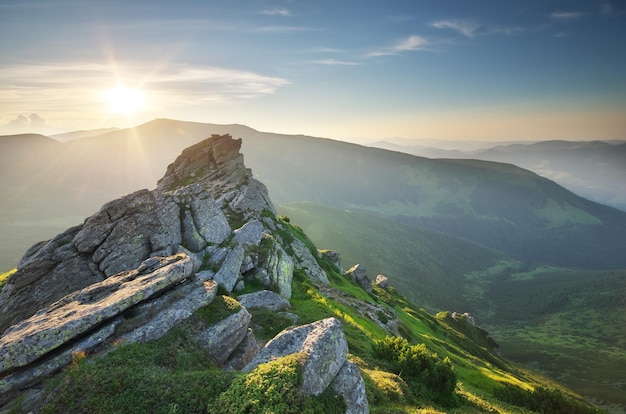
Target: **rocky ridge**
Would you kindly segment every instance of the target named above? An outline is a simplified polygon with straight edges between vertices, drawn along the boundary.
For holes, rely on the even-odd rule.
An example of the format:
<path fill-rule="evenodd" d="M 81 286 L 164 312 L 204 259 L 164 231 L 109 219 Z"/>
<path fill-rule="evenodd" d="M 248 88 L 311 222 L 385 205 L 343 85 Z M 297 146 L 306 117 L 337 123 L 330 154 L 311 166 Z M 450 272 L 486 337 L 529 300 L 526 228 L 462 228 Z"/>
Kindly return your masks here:
<path fill-rule="evenodd" d="M 182 152 L 153 190 L 141 190 L 109 202 L 79 226 L 69 229 L 51 240 L 36 244 L 28 250 L 0 293 L 0 366 L 0 401 L 8 402 L 20 394 L 31 395 L 36 402 L 42 380 L 69 364 L 77 353 L 95 354 L 104 353 L 121 343 L 155 340 L 166 334 L 170 329 L 216 299 L 219 289 L 234 296 L 248 284 L 261 285 L 264 290 L 240 297 L 235 311 L 198 333 L 196 343 L 210 352 L 216 364 L 228 368 L 249 370 L 263 361 L 292 353 L 305 353 L 307 357 L 303 395 L 317 395 L 329 387 L 346 400 L 347 412 L 368 412 L 364 385 L 359 370 L 347 360 L 348 348 L 339 321 L 333 318 L 286 330 L 260 350 L 250 325 L 251 316 L 246 307 L 266 307 L 274 311 L 288 309 L 294 269 L 300 269 L 315 285 L 328 286 L 328 277 L 317 261 L 318 252 L 310 250 L 298 237 L 290 237 L 277 217 L 266 188 L 245 166 L 240 152 L 241 142 L 228 135 L 215 135 Z"/>

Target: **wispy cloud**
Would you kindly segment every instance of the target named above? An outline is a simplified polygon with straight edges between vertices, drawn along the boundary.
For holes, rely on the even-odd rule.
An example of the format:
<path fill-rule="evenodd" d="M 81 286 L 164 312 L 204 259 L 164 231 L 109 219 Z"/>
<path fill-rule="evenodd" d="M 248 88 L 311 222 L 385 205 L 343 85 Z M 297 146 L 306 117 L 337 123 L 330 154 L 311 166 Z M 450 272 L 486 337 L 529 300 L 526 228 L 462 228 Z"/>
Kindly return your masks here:
<path fill-rule="evenodd" d="M 571 11 L 567 12 L 555 12 L 550 15 L 551 18 L 557 20 L 577 20 L 583 17 L 583 13 L 580 12 L 576 12 Z"/>
<path fill-rule="evenodd" d="M 400 40 L 392 46 L 367 53 L 366 57 L 372 57 L 394 55 L 406 52 L 424 50 L 428 44 L 428 42 L 425 38 L 416 35 L 412 35 L 407 38 Z"/>
<path fill-rule="evenodd" d="M 164 67 L 155 67 L 143 64 L 113 65 L 76 62 L 72 64 L 54 65 L 10 65 L 0 66 L 0 77 L 3 81 L 3 87 L 0 93 L 0 113 L 28 113 L 32 111 L 32 103 L 37 101 L 38 111 L 46 113 L 63 110 L 92 107 L 100 105 L 98 96 L 101 91 L 116 86 L 119 82 L 128 87 L 140 89 L 153 98 L 155 103 L 164 104 L 160 100 L 167 96 L 167 101 L 193 104 L 204 102 L 223 102 L 243 100 L 275 93 L 279 89 L 290 84 L 288 80 L 243 70 L 208 66 L 169 65 Z M 67 95 L 72 97 L 71 102 L 67 100 Z"/>
<path fill-rule="evenodd" d="M 453 30 L 469 38 L 474 37 L 477 31 L 481 26 L 481 24 L 473 20 L 459 19 L 447 19 L 449 20 L 444 20 L 436 21 L 430 25 L 434 27 L 440 29 L 448 29 Z"/>
<path fill-rule="evenodd" d="M 253 30 L 254 32 L 263 33 L 270 33 L 285 34 L 301 32 L 308 32 L 321 30 L 316 28 L 305 26 L 296 26 L 278 25 L 273 26 L 264 26 L 258 27 Z"/>
<path fill-rule="evenodd" d="M 293 14 L 288 10 L 284 8 L 281 8 L 277 9 L 268 9 L 261 11 L 261 14 L 265 15 L 276 16 L 282 16 L 286 17 L 293 16 Z"/>
<path fill-rule="evenodd" d="M 352 61 L 344 61 L 333 59 L 319 59 L 321 60 L 316 60 L 312 61 L 313 64 L 326 65 L 343 65 L 350 66 L 359 65 L 360 63 Z"/>

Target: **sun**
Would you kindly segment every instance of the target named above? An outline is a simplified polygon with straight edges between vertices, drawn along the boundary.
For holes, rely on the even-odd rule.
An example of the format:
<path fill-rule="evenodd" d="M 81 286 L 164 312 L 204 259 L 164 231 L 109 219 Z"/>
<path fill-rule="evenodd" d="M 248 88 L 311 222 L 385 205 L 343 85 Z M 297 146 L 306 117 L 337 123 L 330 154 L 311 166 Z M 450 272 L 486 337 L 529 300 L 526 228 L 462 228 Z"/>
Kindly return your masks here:
<path fill-rule="evenodd" d="M 118 86 L 115 88 L 102 91 L 101 96 L 102 100 L 109 106 L 109 113 L 125 115 L 129 117 L 145 108 L 145 95 L 141 90 L 137 89 L 128 88 L 124 86 Z"/>

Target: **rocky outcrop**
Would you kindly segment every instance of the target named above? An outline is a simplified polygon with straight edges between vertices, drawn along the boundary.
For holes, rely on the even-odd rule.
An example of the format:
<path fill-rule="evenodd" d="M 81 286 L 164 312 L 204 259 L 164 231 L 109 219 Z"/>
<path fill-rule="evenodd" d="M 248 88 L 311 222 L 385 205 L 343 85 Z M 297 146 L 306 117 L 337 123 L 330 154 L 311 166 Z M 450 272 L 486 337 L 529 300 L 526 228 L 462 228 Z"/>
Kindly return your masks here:
<path fill-rule="evenodd" d="M 246 337 L 251 318 L 250 314 L 245 308 L 240 306 L 239 310 L 199 333 L 196 340 L 200 347 L 206 349 L 217 364 L 224 365 L 233 353 Z"/>
<path fill-rule="evenodd" d="M 303 381 L 300 388 L 303 395 L 319 395 L 328 387 L 347 360 L 348 350 L 347 342 L 339 321 L 333 317 L 306 325 L 285 329 L 264 346 L 254 360 L 243 368 L 243 372 L 249 372 L 259 365 L 284 356 L 304 352 L 307 356 L 302 371 Z"/>
<path fill-rule="evenodd" d="M 135 269 L 144 260 L 151 256 L 167 256 L 183 251 L 195 258 L 195 269 L 201 265 L 205 254 L 210 254 L 213 246 L 218 245 L 231 235 L 231 222 L 260 218 L 265 211 L 274 214 L 275 210 L 268 196 L 265 186 L 253 178 L 251 171 L 243 165 L 243 156 L 239 152 L 242 140 L 235 140 L 228 135 L 220 136 L 216 135 L 187 149 L 171 164 L 155 190 L 141 190 L 105 204 L 100 211 L 87 219 L 82 225 L 70 229 L 49 241 L 36 244 L 25 255 L 19 263 L 17 272 L 11 276 L 0 294 L 0 332 L 68 294 L 123 271 Z M 240 275 L 234 271 L 228 274 L 219 274 L 220 281 L 230 292 Z M 245 241 L 241 235 L 240 245 L 250 244 L 251 234 Z M 259 224 L 250 226 L 260 232 Z"/>
<path fill-rule="evenodd" d="M 344 271 L 342 263 L 341 258 L 338 252 L 333 250 L 319 250 L 322 257 L 330 262 L 334 266 L 336 271 L 342 275 L 346 272 Z"/>
<path fill-rule="evenodd" d="M 346 404 L 346 413 L 357 414 L 365 414 L 369 412 L 369 407 L 364 382 L 358 367 L 347 360 L 348 352 L 347 342 L 339 321 L 334 318 L 329 318 L 309 324 L 285 329 L 269 342 L 261 350 L 254 360 L 244 367 L 242 371 L 247 372 L 251 371 L 259 365 L 284 356 L 302 353 L 306 356 L 302 369 L 303 380 L 299 391 L 304 395 L 319 395 L 329 387 L 335 394 L 343 397 Z"/>
<path fill-rule="evenodd" d="M 289 301 L 274 292 L 266 290 L 255 292 L 238 296 L 237 298 L 241 305 L 248 309 L 255 308 L 266 308 L 273 311 L 279 311 L 288 308 L 290 305 Z"/>
<path fill-rule="evenodd" d="M 188 257 L 174 257 L 163 260 L 172 263 L 147 274 L 142 274 L 138 271 L 124 272 L 69 295 L 38 312 L 28 319 L 9 328 L 0 339 L 0 373 L 14 368 L 24 366 L 102 323 L 122 313 L 129 308 L 190 276 L 192 268 L 191 261 Z"/>
<path fill-rule="evenodd" d="M 379 287 L 385 289 L 388 287 L 388 281 L 389 281 L 387 276 L 380 274 L 376 276 L 376 278 L 374 283 Z"/>
<path fill-rule="evenodd" d="M 346 271 L 345 275 L 351 279 L 355 283 L 359 284 L 362 288 L 368 292 L 368 293 L 372 291 L 372 285 L 371 281 L 367 275 L 367 271 L 361 264 L 357 264 L 352 267 Z"/>
<path fill-rule="evenodd" d="M 185 150 L 170 166 L 154 190 L 141 190 L 109 202 L 81 225 L 67 230 L 51 240 L 37 244 L 28 250 L 0 293 L 0 368 L 0 407 L 24 390 L 35 395 L 41 381 L 71 363 L 76 354 L 96 354 L 108 352 L 119 344 L 157 340 L 189 318 L 193 331 L 191 343 L 208 351 L 215 363 L 227 369 L 250 369 L 275 357 L 296 353 L 306 353 L 301 391 L 305 395 L 318 395 L 329 387 L 346 400 L 348 412 L 368 412 L 363 383 L 358 368 L 347 361 L 348 345 L 338 320 L 331 318 L 283 331 L 260 350 L 250 323 L 252 317 L 248 309 L 265 308 L 277 312 L 290 307 L 294 269 L 301 269 L 317 286 L 330 289 L 327 274 L 318 264 L 319 253 L 310 249 L 277 219 L 265 186 L 253 178 L 239 151 L 242 142 L 226 135 L 212 137 Z M 226 295 L 228 313 L 214 320 L 211 309 L 219 288 L 228 293 L 243 289 L 252 281 L 264 285 L 266 290 L 239 295 L 239 303 Z M 326 256 L 341 268 L 337 254 Z M 296 323 L 296 314 L 285 314 Z"/>
<path fill-rule="evenodd" d="M 365 414 L 369 413 L 369 406 L 367 398 L 366 390 L 364 381 L 357 366 L 350 361 L 346 361 L 330 385 L 332 391 L 337 395 L 342 396 L 346 405 L 346 414 Z"/>
<path fill-rule="evenodd" d="M 299 267 L 303 269 L 308 278 L 312 280 L 325 285 L 329 284 L 328 278 L 325 271 L 320 267 L 312 253 L 303 242 L 296 238 L 290 243 L 290 245 L 296 259 L 297 259 Z"/>
<path fill-rule="evenodd" d="M 202 281 L 194 278 L 191 259 L 184 254 L 169 257 L 148 259 L 135 270 L 123 272 L 68 295 L 7 330 L 0 339 L 0 396 L 9 395 L 13 391 L 38 382 L 71 362 L 74 354 L 104 350 L 110 343 L 135 342 L 158 339 L 174 326 L 190 316 L 198 309 L 212 303 L 218 287 L 214 281 Z"/>

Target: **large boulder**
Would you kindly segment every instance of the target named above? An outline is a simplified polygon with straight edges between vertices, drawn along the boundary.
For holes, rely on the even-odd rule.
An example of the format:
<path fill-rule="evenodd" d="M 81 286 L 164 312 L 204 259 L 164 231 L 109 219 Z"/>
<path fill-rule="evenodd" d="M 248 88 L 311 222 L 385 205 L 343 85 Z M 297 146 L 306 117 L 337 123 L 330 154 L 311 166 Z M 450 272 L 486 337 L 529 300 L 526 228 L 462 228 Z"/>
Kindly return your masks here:
<path fill-rule="evenodd" d="M 340 323 L 336 318 L 328 318 L 310 324 L 286 329 L 266 344 L 252 362 L 243 368 L 243 372 L 249 372 L 259 365 L 281 357 L 297 353 L 306 353 L 306 359 L 302 371 L 303 380 L 299 390 L 304 395 L 318 395 L 326 389 L 338 373 L 346 361 L 348 353 L 348 345 Z"/>
<path fill-rule="evenodd" d="M 201 331 L 197 336 L 196 341 L 199 346 L 207 350 L 216 363 L 223 365 L 230 358 L 233 353 L 247 336 L 251 315 L 244 307 L 240 306 L 238 310 L 208 328 Z"/>
<path fill-rule="evenodd" d="M 298 266 L 303 269 L 308 278 L 320 284 L 328 285 L 329 283 L 327 274 L 319 265 L 316 259 L 311 252 L 303 242 L 296 238 L 294 238 L 290 245 L 294 255 L 294 257 L 297 261 Z"/>
<path fill-rule="evenodd" d="M 350 361 L 346 361 L 332 382 L 330 386 L 334 394 L 342 396 L 346 405 L 346 414 L 365 414 L 369 413 L 369 406 L 366 391 L 365 384 L 358 367 Z"/>
<path fill-rule="evenodd" d="M 235 140 L 229 135 L 216 135 L 185 150 L 169 167 L 154 191 L 140 190 L 105 204 L 97 213 L 86 219 L 82 225 L 70 229 L 49 241 L 40 243 L 29 249 L 18 265 L 18 270 L 9 279 L 0 293 L 0 332 L 69 294 L 120 272 L 135 269 L 143 261 L 151 256 L 167 256 L 183 251 L 194 257 L 194 269 L 198 270 L 203 263 L 206 250 L 218 246 L 231 235 L 231 223 L 263 218 L 267 213 L 276 214 L 264 186 L 253 178 L 251 172 L 243 163 L 243 155 L 239 153 L 242 140 Z M 257 237 L 262 230 L 258 224 L 252 224 L 243 230 L 241 245 Z M 231 290 L 231 279 L 238 277 L 235 273 L 218 275 Z"/>
<path fill-rule="evenodd" d="M 273 311 L 279 311 L 288 308 L 290 305 L 289 301 L 274 292 L 266 290 L 245 294 L 238 296 L 237 298 L 241 305 L 248 309 L 255 308 L 266 308 Z"/>
<path fill-rule="evenodd" d="M 367 271 L 361 264 L 357 264 L 352 267 L 346 271 L 345 275 L 350 278 L 352 282 L 356 283 L 368 292 L 372 292 L 372 284 L 370 280 L 367 275 Z"/>
<path fill-rule="evenodd" d="M 225 288 L 228 292 L 232 292 L 238 280 L 241 276 L 241 268 L 244 258 L 244 249 L 241 245 L 237 245 L 227 254 L 218 272 L 215 274 L 214 279 L 217 283 Z"/>
<path fill-rule="evenodd" d="M 376 276 L 375 283 L 378 287 L 385 289 L 388 287 L 388 283 L 389 281 L 387 276 L 380 274 Z"/>
<path fill-rule="evenodd" d="M 0 373 L 29 364 L 73 339 L 85 334 L 107 321 L 119 315 L 132 306 L 178 283 L 192 274 L 192 262 L 188 256 L 175 256 L 161 260 L 162 266 L 150 273 L 144 274 L 136 270 L 121 273 L 66 296 L 49 307 L 42 309 L 32 316 L 6 330 L 0 340 Z"/>

